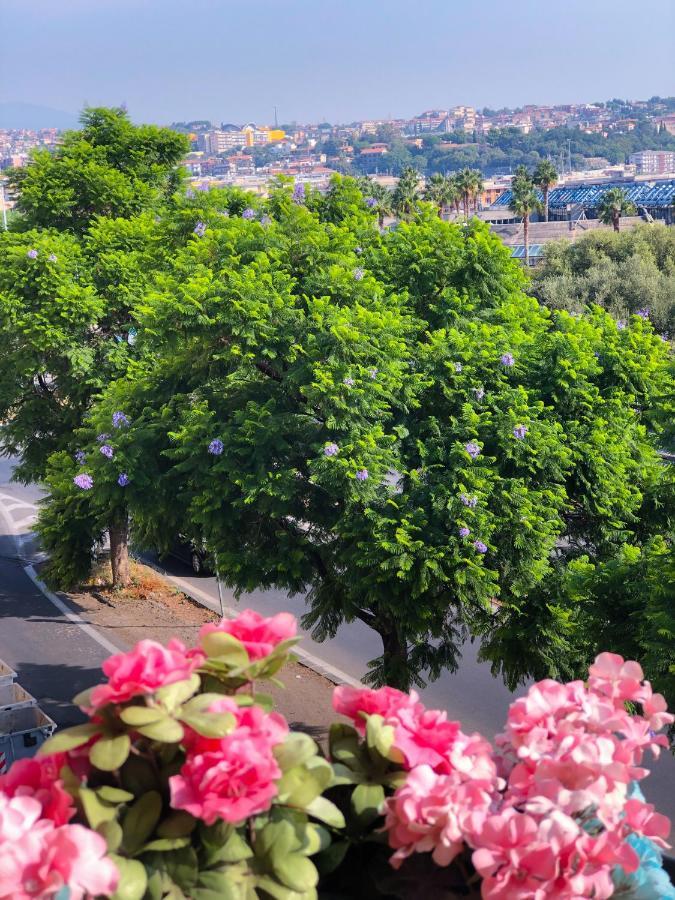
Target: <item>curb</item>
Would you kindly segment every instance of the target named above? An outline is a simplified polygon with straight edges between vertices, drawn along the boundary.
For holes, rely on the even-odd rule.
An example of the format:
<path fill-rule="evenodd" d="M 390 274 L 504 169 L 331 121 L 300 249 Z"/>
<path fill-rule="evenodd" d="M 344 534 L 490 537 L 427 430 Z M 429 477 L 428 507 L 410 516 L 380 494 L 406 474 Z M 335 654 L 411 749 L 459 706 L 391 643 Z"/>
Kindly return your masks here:
<path fill-rule="evenodd" d="M 337 685 L 346 685 L 356 688 L 363 688 L 363 684 L 342 670 L 334 666 L 311 653 L 296 646 L 292 651 L 300 663 L 317 674 Z M 140 556 L 133 556 L 137 560 L 160 574 L 176 586 L 188 596 L 200 605 L 217 613 L 221 612 L 220 604 L 206 593 L 184 581 L 181 577 L 171 575 L 159 565 Z M 232 607 L 222 606 L 222 613 L 227 618 L 236 618 L 240 611 Z"/>

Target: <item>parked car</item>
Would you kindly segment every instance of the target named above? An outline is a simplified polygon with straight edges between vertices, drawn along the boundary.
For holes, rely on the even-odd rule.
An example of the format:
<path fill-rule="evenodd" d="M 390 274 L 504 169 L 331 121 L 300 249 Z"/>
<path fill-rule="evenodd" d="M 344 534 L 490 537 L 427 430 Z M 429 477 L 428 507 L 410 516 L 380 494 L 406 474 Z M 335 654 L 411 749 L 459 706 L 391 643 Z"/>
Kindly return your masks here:
<path fill-rule="evenodd" d="M 213 566 L 211 556 L 203 543 L 192 539 L 183 534 L 178 534 L 171 545 L 166 555 L 174 558 L 190 566 L 196 575 L 200 575 L 213 574 Z"/>

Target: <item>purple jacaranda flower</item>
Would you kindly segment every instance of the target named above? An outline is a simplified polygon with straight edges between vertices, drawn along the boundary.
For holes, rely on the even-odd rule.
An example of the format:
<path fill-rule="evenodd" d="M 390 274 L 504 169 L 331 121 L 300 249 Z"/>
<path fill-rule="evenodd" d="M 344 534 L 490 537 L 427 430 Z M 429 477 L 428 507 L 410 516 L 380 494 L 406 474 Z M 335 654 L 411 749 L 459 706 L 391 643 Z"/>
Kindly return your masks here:
<path fill-rule="evenodd" d="M 486 545 L 480 540 L 476 540 L 473 546 L 477 552 L 482 554 L 486 553 L 488 549 Z"/>
<path fill-rule="evenodd" d="M 372 197 L 368 197 L 370 198 L 366 198 L 365 202 L 367 207 L 372 209 L 373 208 L 377 205 L 377 200 Z"/>
<path fill-rule="evenodd" d="M 206 192 L 210 189 L 208 184 L 199 184 L 198 186 L 198 190 L 202 192 Z"/>
<path fill-rule="evenodd" d="M 97 441 L 100 443 L 104 443 L 108 440 L 110 436 L 108 434 L 102 433 L 104 434 L 99 434 L 97 437 Z"/>
<path fill-rule="evenodd" d="M 514 364 L 514 356 L 510 353 L 505 353 L 501 355 L 500 360 L 501 364 L 506 367 L 512 367 Z"/>
<path fill-rule="evenodd" d="M 208 446 L 208 453 L 214 455 L 221 455 L 224 449 L 224 443 L 219 439 L 213 439 Z"/>
<path fill-rule="evenodd" d="M 81 450 L 77 450 L 74 455 L 76 462 L 80 465 L 84 464 L 86 460 L 86 455 L 85 451 Z"/>
<path fill-rule="evenodd" d="M 267 226 L 271 224 L 271 219 L 269 215 L 263 215 L 260 220 L 260 221 L 263 226 Z"/>
<path fill-rule="evenodd" d="M 372 368 L 368 370 L 368 373 L 371 379 L 376 379 L 378 374 L 378 369 L 376 368 Z"/>
<path fill-rule="evenodd" d="M 83 490 L 88 490 L 92 488 L 93 484 L 93 479 L 91 475 L 85 473 L 81 473 L 74 477 L 73 481 L 76 486 Z"/>
<path fill-rule="evenodd" d="M 188 188 L 185 195 L 188 199 L 192 199 L 195 195 L 194 191 L 190 188 Z"/>
<path fill-rule="evenodd" d="M 522 425 L 517 425 L 513 430 L 514 437 L 520 440 L 524 439 L 525 435 L 526 435 L 528 430 L 526 426 Z"/>
<path fill-rule="evenodd" d="M 106 457 L 110 459 L 114 456 L 114 451 L 111 446 L 107 444 L 103 444 L 100 448 L 100 453 Z"/>
<path fill-rule="evenodd" d="M 354 248 L 354 252 L 358 255 L 361 255 L 363 251 L 362 248 L 363 247 L 358 246 Z"/>
<path fill-rule="evenodd" d="M 248 220 L 253 220 L 256 216 L 256 211 L 252 208 L 245 208 L 241 214 L 243 219 Z"/>
<path fill-rule="evenodd" d="M 193 232 L 196 236 L 200 237 L 200 238 L 204 236 L 207 228 L 206 224 L 202 221 L 198 221 L 195 225 Z"/>
<path fill-rule="evenodd" d="M 461 527 L 460 527 L 458 532 L 460 537 L 465 538 L 469 536 L 471 532 L 469 528 L 465 526 Z"/>
<path fill-rule="evenodd" d="M 296 183 L 294 187 L 293 192 L 292 198 L 295 203 L 300 204 L 304 203 L 305 197 L 305 185 L 302 183 Z"/>
<path fill-rule="evenodd" d="M 117 480 L 119 486 L 125 487 L 129 484 L 130 480 L 126 473 L 120 473 Z"/>
<path fill-rule="evenodd" d="M 359 281 L 363 279 L 365 273 L 363 269 L 361 268 L 358 268 L 354 269 L 353 274 L 354 280 Z"/>
<path fill-rule="evenodd" d="M 368 479 L 369 475 L 367 469 L 363 468 L 356 471 L 355 477 L 359 481 L 364 481 Z"/>
<path fill-rule="evenodd" d="M 129 425 L 129 420 L 125 413 L 121 411 L 115 411 L 112 416 L 112 423 L 114 428 L 120 428 Z"/>
<path fill-rule="evenodd" d="M 474 388 L 472 389 L 475 396 L 478 401 L 482 400 L 485 394 L 485 390 L 481 387 L 477 387 L 479 388 Z"/>
<path fill-rule="evenodd" d="M 660 339 L 666 343 L 669 339 L 669 334 L 666 332 L 659 334 Z"/>
<path fill-rule="evenodd" d="M 636 310 L 636 315 L 644 319 L 648 319 L 649 318 L 650 310 L 649 308 L 643 308 Z"/>
<path fill-rule="evenodd" d="M 457 373 L 461 373 L 463 368 L 462 364 L 460 362 L 456 362 L 455 364 L 454 362 L 454 368 Z"/>
<path fill-rule="evenodd" d="M 36 249 L 30 249 L 29 251 L 28 249 L 26 256 L 31 259 L 36 259 L 38 256 L 38 250 Z"/>
<path fill-rule="evenodd" d="M 470 508 L 475 508 L 478 501 L 476 496 L 470 496 L 466 494 L 462 494 L 460 498 L 463 505 L 464 505 Z"/>
<path fill-rule="evenodd" d="M 52 253 L 48 256 L 48 261 L 49 261 L 53 263 L 57 262 L 57 258 L 56 254 Z"/>
<path fill-rule="evenodd" d="M 618 330 L 622 330 L 626 328 L 626 321 L 622 319 L 618 319 L 616 324 Z"/>
<path fill-rule="evenodd" d="M 476 458 L 481 454 L 481 449 L 478 444 L 472 441 L 466 444 L 465 447 L 466 452 L 470 455 L 472 459 Z"/>
<path fill-rule="evenodd" d="M 323 453 L 327 457 L 332 457 L 336 456 L 339 452 L 339 448 L 336 443 L 332 442 L 325 445 Z"/>
<path fill-rule="evenodd" d="M 343 381 L 345 385 L 350 387 L 354 385 L 354 379 L 350 377 L 346 377 Z"/>

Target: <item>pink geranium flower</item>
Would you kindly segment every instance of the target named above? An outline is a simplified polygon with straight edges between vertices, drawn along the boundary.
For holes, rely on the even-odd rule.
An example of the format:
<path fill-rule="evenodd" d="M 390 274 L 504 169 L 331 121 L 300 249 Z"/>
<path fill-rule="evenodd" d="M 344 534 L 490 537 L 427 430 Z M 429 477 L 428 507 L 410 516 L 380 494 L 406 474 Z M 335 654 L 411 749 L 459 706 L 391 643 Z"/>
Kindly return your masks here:
<path fill-rule="evenodd" d="M 32 796 L 18 795 L 10 798 L 0 793 L 0 897 L 4 900 L 44 900 L 55 896 L 63 887 L 68 887 L 70 900 L 81 900 L 94 896 L 109 896 L 116 890 L 119 874 L 112 861 L 106 858 L 106 842 L 99 834 L 79 825 L 63 825 L 57 828 L 52 820 L 40 818 L 41 803 Z"/>
<path fill-rule="evenodd" d="M 203 663 L 203 655 L 192 651 L 187 651 L 185 645 L 177 639 L 172 639 L 166 647 L 153 640 L 141 640 L 131 651 L 110 656 L 102 665 L 103 672 L 108 678 L 108 683 L 95 687 L 91 694 L 92 711 L 111 703 L 124 703 L 136 696 L 150 695 L 160 688 L 188 678 Z"/>
<path fill-rule="evenodd" d="M 605 652 L 597 656 L 594 662 L 589 668 L 589 687 L 593 690 L 620 701 L 639 701 L 643 693 L 642 682 L 645 677 L 639 663 L 632 661 L 625 662 L 621 655 Z"/>
<path fill-rule="evenodd" d="M 64 788 L 63 782 L 59 777 L 60 768 L 67 762 L 64 753 L 57 756 L 49 756 L 18 760 L 12 765 L 7 774 L 0 776 L 0 792 L 10 798 L 17 796 L 32 797 L 41 804 L 41 817 L 53 821 L 55 825 L 66 824 L 75 814 L 74 800 Z"/>
<path fill-rule="evenodd" d="M 214 632 L 222 632 L 230 634 L 236 638 L 244 645 L 251 661 L 259 660 L 269 655 L 279 643 L 295 637 L 297 632 L 297 624 L 294 616 L 289 613 L 280 613 L 271 617 L 264 617 L 252 609 L 243 610 L 235 619 L 223 619 L 219 624 L 209 623 L 202 626 L 199 634 L 200 638 Z"/>
<path fill-rule="evenodd" d="M 229 712 L 236 718 L 235 730 L 222 739 L 209 739 L 188 730 L 185 741 L 187 756 L 179 774 L 170 778 L 171 805 L 175 809 L 183 809 L 210 825 L 220 819 L 232 823 L 238 823 L 269 808 L 278 791 L 277 782 L 282 773 L 273 754 L 273 747 L 284 740 L 288 732 L 288 727 L 284 719 L 276 713 L 266 714 L 258 707 L 239 707 L 231 698 L 222 697 L 208 709 L 213 712 Z"/>

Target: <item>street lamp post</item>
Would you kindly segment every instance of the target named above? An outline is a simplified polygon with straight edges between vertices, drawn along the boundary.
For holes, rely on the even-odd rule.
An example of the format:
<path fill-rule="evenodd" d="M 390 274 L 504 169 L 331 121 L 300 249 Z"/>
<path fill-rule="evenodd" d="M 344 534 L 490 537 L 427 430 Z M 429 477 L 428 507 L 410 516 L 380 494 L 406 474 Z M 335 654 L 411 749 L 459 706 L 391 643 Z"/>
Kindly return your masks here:
<path fill-rule="evenodd" d="M 6 232 L 8 230 L 7 219 L 5 196 L 4 181 L 0 178 L 0 202 L 2 206 L 2 216 L 3 228 Z"/>

